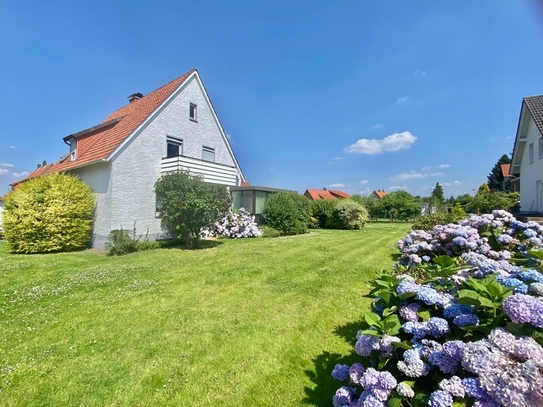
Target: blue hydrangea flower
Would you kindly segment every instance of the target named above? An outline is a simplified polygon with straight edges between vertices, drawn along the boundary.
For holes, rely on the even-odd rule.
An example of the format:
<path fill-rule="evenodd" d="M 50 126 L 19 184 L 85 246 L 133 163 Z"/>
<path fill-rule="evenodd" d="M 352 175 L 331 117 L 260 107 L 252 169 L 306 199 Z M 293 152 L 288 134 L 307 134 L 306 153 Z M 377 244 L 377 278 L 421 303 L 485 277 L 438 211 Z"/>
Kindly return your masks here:
<path fill-rule="evenodd" d="M 451 407 L 453 403 L 453 398 L 451 394 L 449 392 L 441 390 L 436 390 L 430 395 L 430 399 L 428 405 L 430 407 Z"/>
<path fill-rule="evenodd" d="M 455 397 L 464 397 L 465 393 L 465 389 L 462 385 L 461 379 L 457 376 L 453 376 L 449 379 L 443 379 L 439 384 L 439 388 L 449 393 Z"/>
<path fill-rule="evenodd" d="M 342 381 L 346 380 L 349 376 L 349 371 L 350 367 L 347 365 L 340 364 L 336 364 L 336 365 L 332 372 L 332 377 L 338 380 Z"/>
<path fill-rule="evenodd" d="M 399 315 L 406 320 L 410 322 L 416 322 L 420 319 L 417 313 L 421 305 L 416 303 L 411 303 L 401 307 L 399 311 Z"/>
<path fill-rule="evenodd" d="M 459 315 L 465 314 L 469 314 L 473 313 L 472 307 L 468 305 L 453 303 L 444 310 L 443 316 L 446 318 L 450 319 L 454 318 Z"/>
<path fill-rule="evenodd" d="M 472 314 L 463 314 L 455 317 L 453 321 L 454 324 L 460 327 L 469 326 L 478 326 L 480 321 L 479 322 L 479 318 L 476 315 Z"/>
<path fill-rule="evenodd" d="M 344 407 L 348 406 L 353 400 L 355 393 L 355 389 L 349 387 L 343 386 L 338 389 L 333 397 L 333 407 Z"/>
<path fill-rule="evenodd" d="M 419 353 L 415 349 L 410 349 L 405 351 L 403 355 L 403 360 L 398 362 L 397 365 L 398 369 L 407 376 L 415 378 L 425 376 L 430 372 L 430 366 L 423 361 L 420 357 Z"/>
<path fill-rule="evenodd" d="M 518 273 L 518 278 L 525 282 L 543 282 L 543 274 L 542 274 L 536 270 L 531 269 L 533 270 L 528 270 Z"/>

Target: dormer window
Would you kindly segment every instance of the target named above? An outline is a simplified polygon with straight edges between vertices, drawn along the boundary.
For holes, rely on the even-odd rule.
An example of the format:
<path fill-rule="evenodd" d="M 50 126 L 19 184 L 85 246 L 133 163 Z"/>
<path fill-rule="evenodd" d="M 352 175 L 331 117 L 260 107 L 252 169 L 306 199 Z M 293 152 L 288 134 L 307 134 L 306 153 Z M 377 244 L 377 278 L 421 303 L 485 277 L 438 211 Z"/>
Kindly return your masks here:
<path fill-rule="evenodd" d="M 189 119 L 193 121 L 197 122 L 197 105 L 192 103 L 190 103 L 189 110 Z"/>
<path fill-rule="evenodd" d="M 77 139 L 73 138 L 70 141 L 70 160 L 73 161 L 76 159 L 77 147 Z"/>

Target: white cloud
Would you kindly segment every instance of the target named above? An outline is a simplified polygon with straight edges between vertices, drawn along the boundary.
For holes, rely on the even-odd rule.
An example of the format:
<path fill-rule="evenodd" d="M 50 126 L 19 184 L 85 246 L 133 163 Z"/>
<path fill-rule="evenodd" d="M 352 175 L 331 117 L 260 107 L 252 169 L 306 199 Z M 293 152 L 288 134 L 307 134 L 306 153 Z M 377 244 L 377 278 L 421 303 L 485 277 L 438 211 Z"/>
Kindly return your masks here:
<path fill-rule="evenodd" d="M 410 189 L 406 186 L 391 186 L 390 185 L 389 190 L 407 190 Z"/>
<path fill-rule="evenodd" d="M 232 136 L 228 133 L 226 133 L 226 136 L 229 141 L 233 140 L 232 139 Z"/>
<path fill-rule="evenodd" d="M 0 175 L 8 175 L 10 173 L 9 170 L 2 168 L 0 168 Z"/>
<path fill-rule="evenodd" d="M 16 149 L 16 146 L 12 145 L 11 144 L 9 148 L 12 149 Z"/>
<path fill-rule="evenodd" d="M 14 166 L 13 164 L 5 163 L 0 163 L 0 166 L 3 167 L 9 168 L 13 168 Z"/>
<path fill-rule="evenodd" d="M 445 175 L 441 172 L 431 173 L 418 173 L 412 170 L 411 172 L 403 173 L 393 177 L 388 178 L 393 181 L 402 181 L 416 179 L 421 179 L 426 178 L 432 176 L 441 176 Z"/>
<path fill-rule="evenodd" d="M 373 125 L 370 128 L 370 130 L 375 130 L 383 128 L 383 126 L 379 123 L 377 123 Z"/>
<path fill-rule="evenodd" d="M 395 133 L 386 137 L 383 139 L 360 139 L 355 143 L 345 147 L 344 151 L 351 153 L 357 153 L 371 155 L 379 154 L 383 152 L 388 152 L 397 151 L 403 149 L 409 149 L 411 145 L 418 139 L 408 131 L 400 133 Z"/>
<path fill-rule="evenodd" d="M 426 166 L 420 169 L 423 171 L 429 171 L 433 168 L 448 168 L 451 166 L 448 164 L 439 164 L 441 165 L 433 166 Z"/>
<path fill-rule="evenodd" d="M 327 187 L 333 187 L 331 188 L 338 187 L 345 187 L 345 185 L 340 183 L 335 183 L 337 184 L 332 184 Z"/>
<path fill-rule="evenodd" d="M 368 184 L 369 181 L 367 180 L 362 180 L 361 179 L 360 184 L 364 185 Z"/>
<path fill-rule="evenodd" d="M 404 104 L 404 103 L 408 102 L 409 98 L 406 96 L 402 97 L 401 97 L 397 99 L 396 103 L 400 104 Z"/>
<path fill-rule="evenodd" d="M 361 195 L 365 195 L 367 196 L 372 192 L 369 188 L 365 188 L 367 189 L 356 192 Z"/>
<path fill-rule="evenodd" d="M 13 176 L 17 178 L 22 178 L 27 176 L 31 173 L 27 171 L 23 171 L 21 172 L 16 172 L 12 173 Z"/>
<path fill-rule="evenodd" d="M 337 160 L 343 160 L 343 157 L 333 157 L 333 160 L 339 161 Z"/>
<path fill-rule="evenodd" d="M 442 164 L 438 165 L 438 168 L 448 168 L 451 166 L 448 164 Z"/>
<path fill-rule="evenodd" d="M 439 185 L 446 186 L 457 186 L 462 185 L 462 182 L 456 180 L 450 183 L 443 183 Z"/>

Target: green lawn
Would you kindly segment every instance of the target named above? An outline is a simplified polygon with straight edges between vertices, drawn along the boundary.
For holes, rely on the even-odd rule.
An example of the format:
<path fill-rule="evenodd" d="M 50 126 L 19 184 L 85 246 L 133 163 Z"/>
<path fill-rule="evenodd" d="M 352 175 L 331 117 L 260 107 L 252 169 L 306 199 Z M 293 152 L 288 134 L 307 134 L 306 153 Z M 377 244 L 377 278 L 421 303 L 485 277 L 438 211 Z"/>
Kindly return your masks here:
<path fill-rule="evenodd" d="M 331 405 L 331 397 L 340 384 L 329 375 L 337 362 L 352 363 L 354 339 L 361 316 L 367 311 L 368 301 L 362 298 L 377 270 L 390 268 L 397 253 L 395 243 L 409 228 L 409 224 L 370 223 L 361 231 L 315 231 L 306 235 L 281 238 L 207 241 L 199 250 L 162 249 L 113 258 L 94 252 L 40 255 L 11 255 L 0 243 L 0 406 L 270 406 Z"/>

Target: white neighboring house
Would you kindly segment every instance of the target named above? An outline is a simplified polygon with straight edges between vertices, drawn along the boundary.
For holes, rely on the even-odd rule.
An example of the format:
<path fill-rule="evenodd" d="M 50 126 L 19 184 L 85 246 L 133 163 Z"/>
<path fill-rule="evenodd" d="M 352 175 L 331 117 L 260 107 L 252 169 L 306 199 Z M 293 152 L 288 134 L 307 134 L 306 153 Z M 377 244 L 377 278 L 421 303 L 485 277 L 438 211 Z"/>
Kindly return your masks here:
<path fill-rule="evenodd" d="M 530 97 L 524 98 L 522 104 L 515 142 L 510 171 L 514 178 L 511 182 L 512 190 L 520 190 L 520 204 L 522 213 L 539 213 L 543 214 L 543 95 Z"/>
<path fill-rule="evenodd" d="M 197 71 L 194 69 L 145 96 L 139 93 L 129 96 L 129 103 L 111 114 L 100 124 L 65 137 L 63 141 L 71 146 L 69 151 L 58 163 L 40 166 L 24 180 L 14 183 L 13 187 L 30 178 L 57 171 L 65 171 L 78 176 L 93 190 L 96 200 L 96 207 L 93 234 L 93 247 L 103 248 L 111 230 L 123 228 L 131 230 L 135 223 L 138 235 L 147 233 L 152 240 L 162 233 L 160 219 L 157 215 L 154 184 L 163 173 L 181 169 L 202 175 L 205 182 L 238 187 L 245 179 L 231 147 Z"/>

